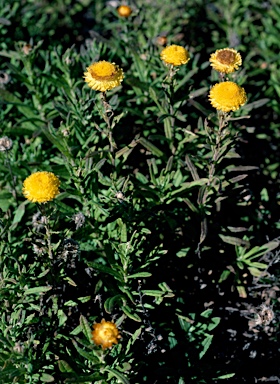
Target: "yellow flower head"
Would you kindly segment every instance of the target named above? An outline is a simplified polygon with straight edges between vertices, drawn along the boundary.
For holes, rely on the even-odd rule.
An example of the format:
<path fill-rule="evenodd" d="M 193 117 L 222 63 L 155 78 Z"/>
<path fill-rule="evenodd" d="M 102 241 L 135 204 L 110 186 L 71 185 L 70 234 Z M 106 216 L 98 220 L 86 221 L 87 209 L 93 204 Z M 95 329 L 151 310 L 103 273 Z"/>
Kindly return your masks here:
<path fill-rule="evenodd" d="M 119 15 L 119 16 L 124 17 L 129 17 L 132 12 L 132 10 L 129 6 L 125 5 L 120 5 L 122 6 L 118 7 L 117 11 Z"/>
<path fill-rule="evenodd" d="M 120 85 L 124 77 L 122 69 L 118 67 L 115 63 L 111 63 L 106 61 L 100 61 L 90 65 L 87 69 L 87 72 L 84 73 L 85 82 L 87 82 L 90 88 L 94 90 L 104 92 L 108 90 L 112 89 Z"/>
<path fill-rule="evenodd" d="M 174 45 L 170 45 L 163 49 L 160 55 L 162 61 L 163 61 L 167 64 L 171 64 L 175 66 L 179 66 L 183 64 L 186 64 L 190 59 L 188 51 L 183 47 L 182 46 Z"/>
<path fill-rule="evenodd" d="M 209 95 L 209 99 L 213 107 L 224 112 L 228 112 L 237 110 L 246 103 L 247 99 L 246 93 L 244 89 L 233 82 L 229 81 L 219 83 L 215 84 L 211 89 Z"/>
<path fill-rule="evenodd" d="M 210 65 L 216 70 L 222 73 L 228 74 L 233 72 L 237 70 L 242 63 L 242 59 L 240 53 L 235 50 L 231 48 L 223 48 L 225 49 L 216 50 L 216 52 L 212 54 L 211 55 L 209 60 L 211 64 Z"/>
<path fill-rule="evenodd" d="M 24 180 L 23 185 L 23 194 L 26 198 L 32 202 L 44 203 L 52 200 L 60 193 L 59 189 L 60 181 L 57 176 L 50 172 L 43 171 L 41 172 L 37 172 L 32 174 Z"/>
<path fill-rule="evenodd" d="M 97 345 L 101 345 L 103 350 L 104 349 L 111 348 L 113 344 L 117 344 L 118 340 L 117 339 L 121 338 L 118 329 L 114 323 L 105 321 L 106 320 L 102 319 L 101 323 L 97 323 L 93 325 L 94 330 L 92 332 L 92 338 L 95 344 Z"/>

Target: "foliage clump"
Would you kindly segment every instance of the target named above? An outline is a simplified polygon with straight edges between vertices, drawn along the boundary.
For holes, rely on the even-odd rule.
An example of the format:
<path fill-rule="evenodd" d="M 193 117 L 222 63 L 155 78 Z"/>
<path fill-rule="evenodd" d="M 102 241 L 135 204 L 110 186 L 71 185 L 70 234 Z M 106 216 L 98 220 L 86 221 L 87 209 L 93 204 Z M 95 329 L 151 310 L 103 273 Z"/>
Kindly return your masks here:
<path fill-rule="evenodd" d="M 155 383 L 202 383 L 224 379 L 250 382 L 247 367 L 265 356 L 268 362 L 256 375 L 256 379 L 276 375 L 279 298 L 279 230 L 277 177 L 279 166 L 279 66 L 277 61 L 280 10 L 278 5 L 236 1 L 215 1 L 210 4 L 200 1 L 138 1 L 129 3 L 77 1 L 29 2 L 17 0 L 12 3 L 1 2 L 0 39 L 0 119 L 0 211 L 1 383 Z"/>

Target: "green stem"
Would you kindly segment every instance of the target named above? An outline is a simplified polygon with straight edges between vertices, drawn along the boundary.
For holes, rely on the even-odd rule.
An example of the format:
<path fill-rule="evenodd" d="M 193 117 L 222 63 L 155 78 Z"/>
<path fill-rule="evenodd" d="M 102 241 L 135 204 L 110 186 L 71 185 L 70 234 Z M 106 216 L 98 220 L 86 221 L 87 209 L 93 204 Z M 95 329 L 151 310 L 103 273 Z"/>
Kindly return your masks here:
<path fill-rule="evenodd" d="M 101 99 L 103 106 L 104 112 L 102 116 L 107 125 L 107 129 L 105 133 L 109 141 L 110 151 L 110 159 L 113 166 L 115 165 L 114 152 L 117 147 L 115 142 L 113 138 L 112 130 L 112 126 L 111 122 L 114 115 L 114 113 L 110 105 L 107 101 L 105 92 L 101 92 Z"/>
<path fill-rule="evenodd" d="M 46 214 L 45 208 L 44 205 L 40 204 L 38 207 L 42 215 L 46 217 L 46 221 L 45 225 L 46 235 L 47 245 L 48 251 L 48 255 L 51 260 L 53 259 L 52 247 L 51 238 L 51 230 L 49 226 L 49 218 Z"/>
<path fill-rule="evenodd" d="M 11 166 L 10 162 L 10 158 L 8 152 L 9 151 L 5 151 L 6 155 L 6 163 L 8 167 L 12 183 L 13 190 L 12 191 L 13 196 L 15 199 L 17 204 L 18 204 L 18 200 L 17 196 L 16 187 L 15 181 Z"/>

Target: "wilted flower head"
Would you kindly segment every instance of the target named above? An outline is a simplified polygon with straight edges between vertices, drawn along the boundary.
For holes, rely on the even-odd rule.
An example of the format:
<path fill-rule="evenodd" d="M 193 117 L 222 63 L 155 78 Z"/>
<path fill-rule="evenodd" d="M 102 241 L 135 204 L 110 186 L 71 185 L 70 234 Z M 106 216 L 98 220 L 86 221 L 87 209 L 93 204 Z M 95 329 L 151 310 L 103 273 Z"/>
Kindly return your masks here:
<path fill-rule="evenodd" d="M 23 53 L 26 55 L 28 55 L 32 49 L 32 45 L 30 44 L 24 44 L 22 48 Z"/>
<path fill-rule="evenodd" d="M 41 214 L 43 213 L 40 212 L 38 212 L 32 216 L 32 224 L 35 230 L 39 231 L 45 227 L 47 223 L 47 217 Z"/>
<path fill-rule="evenodd" d="M 132 11 L 132 10 L 129 6 L 125 5 L 120 5 L 122 6 L 118 7 L 117 11 L 119 15 L 119 16 L 124 17 L 129 17 L 131 15 Z"/>
<path fill-rule="evenodd" d="M 209 60 L 212 67 L 219 72 L 227 74 L 236 71 L 242 63 L 242 59 L 240 53 L 235 50 L 236 49 L 228 48 L 223 48 L 225 49 L 216 50 L 216 52 L 212 54 L 211 55 Z"/>
<path fill-rule="evenodd" d="M 210 104 L 215 108 L 224 112 L 228 112 L 237 110 L 246 103 L 247 99 L 246 93 L 244 89 L 235 83 L 230 81 L 218 83 L 211 88 L 209 95 Z"/>
<path fill-rule="evenodd" d="M 175 66 L 179 66 L 187 63 L 190 59 L 188 51 L 183 47 L 182 46 L 174 45 L 170 45 L 163 49 L 160 55 L 162 61 L 163 61 L 167 64 L 171 64 Z"/>
<path fill-rule="evenodd" d="M 44 171 L 34 173 L 25 179 L 23 183 L 23 195 L 29 200 L 33 202 L 45 203 L 52 200 L 60 193 L 59 189 L 60 181 L 57 176 L 50 172 Z"/>
<path fill-rule="evenodd" d="M 82 227 L 85 221 L 85 215 L 84 217 L 83 213 L 80 212 L 75 214 L 72 217 L 72 219 L 76 225 L 76 230 Z"/>
<path fill-rule="evenodd" d="M 157 36 L 156 40 L 155 38 L 155 43 L 158 45 L 163 46 L 167 44 L 167 37 L 163 35 L 159 35 L 161 36 Z"/>
<path fill-rule="evenodd" d="M 68 267 L 71 268 L 76 268 L 75 261 L 78 256 L 80 252 L 80 250 L 79 243 L 74 240 L 70 238 L 67 239 L 64 239 L 62 245 L 59 250 L 57 255 L 58 259 L 63 260 L 64 262 L 68 261 L 69 263 Z"/>
<path fill-rule="evenodd" d="M 3 136 L 5 137 L 0 138 L 0 151 L 3 152 L 7 151 L 12 148 L 13 143 L 11 139 L 10 140 L 7 136 Z"/>
<path fill-rule="evenodd" d="M 9 74 L 3 71 L 0 71 L 0 88 L 4 88 L 5 86 L 5 84 L 9 83 L 10 79 L 10 78 Z"/>
<path fill-rule="evenodd" d="M 104 92 L 108 90 L 112 89 L 120 85 L 124 77 L 122 69 L 118 67 L 115 63 L 111 63 L 106 61 L 100 61 L 90 65 L 87 69 L 87 72 L 84 73 L 85 82 L 87 82 L 90 88 L 94 90 Z"/>
<path fill-rule="evenodd" d="M 47 248 L 46 243 L 45 241 L 40 239 L 36 239 L 36 243 L 33 244 L 33 251 L 39 256 L 40 256 L 46 253 L 47 252 Z"/>
<path fill-rule="evenodd" d="M 95 344 L 97 345 L 101 345 L 103 350 L 104 349 L 111 348 L 113 344 L 117 344 L 118 340 L 117 339 L 121 338 L 118 329 L 114 323 L 112 322 L 108 322 L 103 319 L 102 319 L 101 323 L 97 323 L 93 325 L 94 330 L 92 332 L 92 338 Z"/>

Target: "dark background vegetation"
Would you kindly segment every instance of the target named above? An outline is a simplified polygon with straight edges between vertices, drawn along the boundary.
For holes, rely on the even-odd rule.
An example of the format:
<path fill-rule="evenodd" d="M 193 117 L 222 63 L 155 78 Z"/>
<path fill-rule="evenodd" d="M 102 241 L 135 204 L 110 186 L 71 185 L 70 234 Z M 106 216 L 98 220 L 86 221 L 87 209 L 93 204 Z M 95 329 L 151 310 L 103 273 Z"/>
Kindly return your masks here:
<path fill-rule="evenodd" d="M 11 79 L 5 87 L 9 92 L 27 99 L 25 82 L 21 80 L 20 71 L 15 71 L 15 61 L 7 52 L 15 51 L 15 43 L 30 44 L 31 49 L 42 41 L 40 48 L 50 58 L 53 52 L 61 55 L 71 47 L 77 53 L 71 65 L 71 77 L 76 81 L 82 78 L 93 42 L 101 45 L 102 59 L 113 61 L 121 65 L 126 75 L 117 103 L 117 111 L 128 111 L 114 130 L 118 148 L 128 145 L 138 133 L 149 139 L 164 152 L 159 168 L 163 168 L 168 160 L 168 144 L 157 137 L 157 114 L 142 112 L 154 108 L 154 102 L 143 92 L 142 97 L 129 92 L 137 79 L 135 63 L 128 53 L 131 46 L 149 58 L 161 51 L 155 40 L 160 35 L 167 36 L 168 44 L 175 43 L 189 48 L 192 58 L 186 71 L 198 68 L 197 72 L 177 94 L 178 101 L 186 94 L 210 86 L 216 80 L 208 64 L 209 55 L 217 49 L 231 47 L 238 49 L 243 59 L 240 80 L 248 95 L 248 105 L 243 112 L 251 117 L 234 122 L 234 129 L 240 132 L 236 145 L 236 152 L 241 156 L 233 161 L 235 166 L 255 166 L 250 171 L 231 172 L 230 176 L 248 173 L 245 179 L 222 192 L 225 197 L 219 209 L 213 197 L 209 205 L 207 238 L 200 244 L 202 208 L 201 215 L 190 210 L 186 204 L 174 200 L 169 204 L 145 189 L 140 178 L 133 179 L 133 190 L 128 191 L 129 201 L 111 204 L 109 217 L 102 223 L 104 227 L 120 217 L 132 231 L 144 227 L 153 233 L 147 238 L 144 248 L 147 254 L 160 244 L 167 252 L 151 266 L 152 280 L 142 281 L 143 288 L 154 289 L 164 280 L 176 297 L 166 299 L 152 310 L 143 312 L 144 333 L 133 353 L 136 374 L 130 382 L 165 383 L 216 382 L 215 377 L 228 373 L 235 373 L 234 377 L 224 380 L 237 383 L 279 382 L 279 256 L 276 250 L 264 255 L 262 261 L 269 265 L 264 280 L 239 271 L 241 280 L 247 291 L 247 297 L 240 297 L 236 288 L 236 274 L 232 272 L 225 282 L 219 282 L 221 274 L 229 265 L 236 270 L 234 245 L 224 242 L 219 235 L 242 237 L 246 234 L 251 246 L 260 246 L 279 237 L 279 183 L 280 69 L 280 6 L 277 1 L 228 0 L 218 1 L 181 0 L 167 1 L 131 1 L 133 14 L 130 20 L 122 20 L 117 15 L 114 2 L 80 0 L 54 1 L 0 1 L 1 74 L 8 73 Z M 202 359 L 198 358 L 199 333 L 192 342 L 178 322 L 178 313 L 188 316 L 193 313 L 196 323 L 202 321 L 200 314 L 207 308 L 213 309 L 212 315 L 221 318 L 220 324 L 213 330 L 214 337 L 209 350 Z M 85 274 L 85 266 L 93 253 L 85 249 L 81 249 L 81 261 L 79 265 L 65 267 L 69 276 L 83 281 L 82 292 L 56 281 L 58 293 L 62 288 L 64 301 L 91 294 L 99 280 L 99 276 Z M 8 135 L 21 147 L 32 133 L 19 129 L 19 116 L 14 107 L 9 109 L 7 100 L 2 92 L 1 136 Z M 205 119 L 212 111 L 208 101 L 206 90 L 193 100 L 189 100 L 182 105 L 181 111 L 188 121 L 178 121 L 178 126 L 190 126 L 193 132 L 197 131 L 199 118 Z M 138 171 L 148 178 L 147 161 L 155 156 L 138 145 L 118 172 L 124 176 L 134 177 Z M 56 150 L 41 132 L 43 150 L 27 163 L 19 157 L 15 166 L 19 168 L 19 179 L 28 176 L 27 170 L 54 156 Z M 269 326 L 249 327 L 248 321 L 254 317 L 253 309 L 265 302 L 272 306 L 276 317 Z M 70 331 L 77 325 L 80 314 L 91 316 L 100 310 L 98 301 L 92 304 L 86 303 L 73 308 L 66 330 Z M 201 177 L 206 177 L 207 160 L 202 152 L 201 158 L 194 145 L 188 152 L 198 168 Z M 45 67 L 44 55 L 37 55 L 35 64 L 37 76 Z M 86 228 L 77 233 L 84 242 L 92 229 Z M 136 210 L 131 201 L 148 197 L 153 196 L 149 203 L 143 199 Z M 103 301 L 116 288 L 108 284 L 108 290 L 102 291 Z M 41 335 L 52 332 L 43 326 L 33 325 Z M 197 189 L 188 197 L 197 206 L 198 193 Z M 232 163 L 232 159 L 225 159 L 220 166 L 220 172 Z M 60 77 L 59 70 L 51 66 L 49 76 Z M 126 325 L 126 332 L 134 332 L 137 326 L 132 322 Z M 61 114 L 53 118 L 53 126 L 58 130 Z M 44 95 L 45 103 L 51 102 L 56 90 L 52 89 L 53 94 Z M 186 257 L 176 257 L 177 252 L 188 247 Z M 104 171 L 108 176 L 112 171 L 110 165 L 105 165 Z M 28 252 L 28 243 L 22 243 L 21 250 Z M 145 302 L 153 306 L 153 298 L 148 297 Z M 7 182 L 3 180 L 0 185 L 3 191 Z M 64 216 L 56 228 L 61 230 Z M 121 315 L 121 309 L 116 309 L 116 317 Z M 151 60 L 150 73 L 156 64 Z M 31 207 L 25 217 L 30 220 Z M 66 213 L 64 220 L 66 226 L 69 221 Z M 139 289 L 136 279 L 133 289 Z M 242 228 L 236 233 L 232 228 Z M 52 268 L 61 268 L 59 263 Z M 97 249 L 96 258 L 101 256 Z M 230 172 L 225 171 L 226 179 Z"/>

